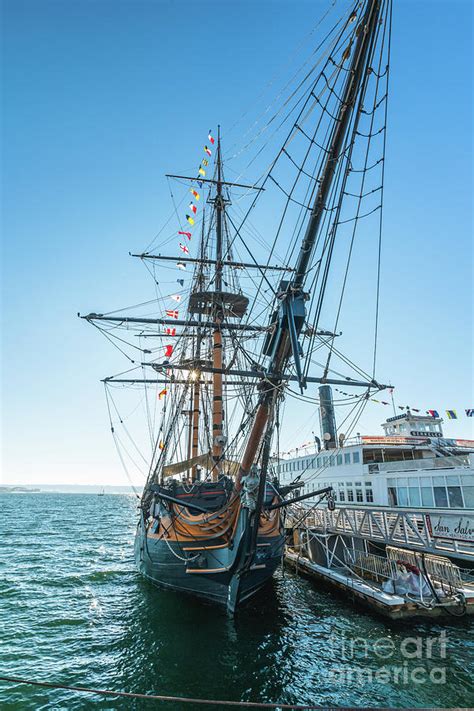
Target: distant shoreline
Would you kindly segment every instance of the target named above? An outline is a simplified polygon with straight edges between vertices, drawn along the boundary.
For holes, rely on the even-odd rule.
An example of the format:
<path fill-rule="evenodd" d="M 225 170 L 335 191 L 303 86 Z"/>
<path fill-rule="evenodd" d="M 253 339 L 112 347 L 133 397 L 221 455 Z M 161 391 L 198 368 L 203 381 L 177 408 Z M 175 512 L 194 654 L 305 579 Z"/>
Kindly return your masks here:
<path fill-rule="evenodd" d="M 20 493 L 24 494 L 35 493 L 53 493 L 76 494 L 92 494 L 96 495 L 103 492 L 104 495 L 117 494 L 133 494 L 136 492 L 141 494 L 141 487 L 134 488 L 130 486 L 68 485 L 64 484 L 50 485 L 44 485 L 40 484 L 35 486 L 21 485 L 0 485 L 0 494 L 11 494 Z"/>

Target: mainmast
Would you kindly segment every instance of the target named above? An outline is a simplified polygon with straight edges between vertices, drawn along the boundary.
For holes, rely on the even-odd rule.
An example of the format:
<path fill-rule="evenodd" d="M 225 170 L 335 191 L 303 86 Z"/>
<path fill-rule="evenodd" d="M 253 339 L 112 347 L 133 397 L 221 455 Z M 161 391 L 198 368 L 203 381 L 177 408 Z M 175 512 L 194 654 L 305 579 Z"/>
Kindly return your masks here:
<path fill-rule="evenodd" d="M 217 188 L 214 203 L 216 214 L 216 260 L 214 277 L 216 296 L 214 307 L 213 348 L 213 367 L 215 371 L 213 375 L 212 437 L 213 447 L 213 480 L 217 480 L 220 472 L 219 462 L 222 456 L 223 446 L 223 391 L 222 384 L 223 350 L 221 324 L 223 320 L 222 300 L 218 297 L 222 292 L 222 227 L 224 207 L 224 201 L 222 193 L 222 168 L 220 134 L 220 126 L 218 126 L 217 161 Z"/>

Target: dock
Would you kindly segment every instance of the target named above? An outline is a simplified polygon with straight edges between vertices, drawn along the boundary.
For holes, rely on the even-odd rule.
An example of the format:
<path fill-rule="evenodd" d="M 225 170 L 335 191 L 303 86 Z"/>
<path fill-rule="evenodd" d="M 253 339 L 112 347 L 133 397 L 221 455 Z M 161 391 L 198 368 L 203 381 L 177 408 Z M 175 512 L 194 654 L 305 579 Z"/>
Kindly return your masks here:
<path fill-rule="evenodd" d="M 305 518 L 303 508 L 292 509 L 287 520 L 287 545 L 285 551 L 285 563 L 293 569 L 330 587 L 350 600 L 362 605 L 371 611 L 393 620 L 417 618 L 448 618 L 474 615 L 474 547 L 470 541 L 443 540 L 434 535 L 429 515 L 425 512 L 378 509 L 337 508 L 332 511 L 322 508 L 313 509 Z"/>

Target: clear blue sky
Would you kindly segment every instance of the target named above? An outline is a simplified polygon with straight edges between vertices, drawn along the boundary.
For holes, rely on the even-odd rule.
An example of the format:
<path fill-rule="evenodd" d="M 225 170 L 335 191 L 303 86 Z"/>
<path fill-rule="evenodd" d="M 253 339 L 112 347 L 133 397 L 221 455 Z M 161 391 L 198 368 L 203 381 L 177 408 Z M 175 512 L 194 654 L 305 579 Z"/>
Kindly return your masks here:
<path fill-rule="evenodd" d="M 4 481 L 126 484 L 109 433 L 100 377 L 121 370 L 120 354 L 75 315 L 77 311 L 108 310 L 153 298 L 153 289 L 141 264 L 127 253 L 144 248 L 172 211 L 164 173 L 190 169 L 210 125 L 232 126 L 247 108 L 250 112 L 239 128 L 246 131 L 260 90 L 275 73 L 284 81 L 287 60 L 329 4 L 328 0 L 256 2 L 101 0 L 3 0 L 3 16 L 3 393 Z M 417 407 L 458 410 L 461 420 L 446 425 L 447 436 L 474 436 L 463 408 L 474 407 L 472 319 L 472 3 L 468 0 L 395 0 L 386 187 L 385 239 L 379 377 L 397 384 L 397 401 Z M 387 411 L 374 404 L 364 415 L 359 430 L 376 434 Z M 363 321 L 363 313 L 354 308 L 353 319 Z"/>

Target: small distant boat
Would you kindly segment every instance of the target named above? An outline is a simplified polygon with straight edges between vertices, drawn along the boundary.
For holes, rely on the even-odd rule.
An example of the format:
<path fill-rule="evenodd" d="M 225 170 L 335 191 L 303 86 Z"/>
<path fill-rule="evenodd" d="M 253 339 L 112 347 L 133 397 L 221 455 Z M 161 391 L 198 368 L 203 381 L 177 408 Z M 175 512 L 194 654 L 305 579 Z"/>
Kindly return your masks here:
<path fill-rule="evenodd" d="M 104 496 L 105 494 L 105 489 L 103 488 L 98 494 L 98 496 Z"/>

